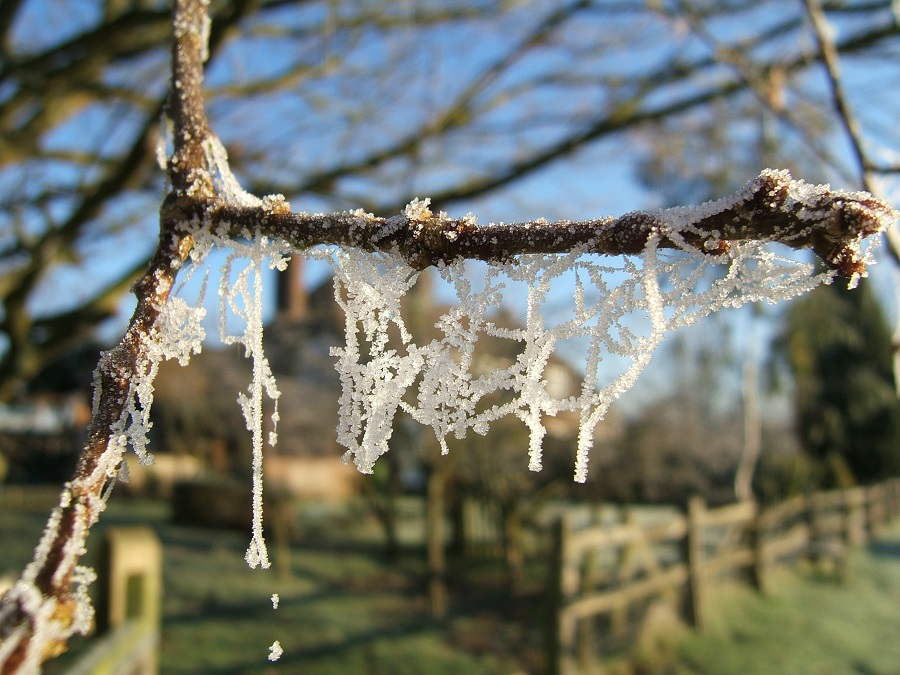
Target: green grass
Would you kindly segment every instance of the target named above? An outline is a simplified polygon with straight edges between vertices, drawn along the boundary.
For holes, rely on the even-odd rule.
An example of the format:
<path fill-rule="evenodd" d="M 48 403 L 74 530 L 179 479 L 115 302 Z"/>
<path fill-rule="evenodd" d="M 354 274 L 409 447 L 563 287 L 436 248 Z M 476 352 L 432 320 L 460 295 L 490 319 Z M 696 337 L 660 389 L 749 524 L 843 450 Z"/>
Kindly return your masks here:
<path fill-rule="evenodd" d="M 746 587 L 732 586 L 710 595 L 711 625 L 703 634 L 691 633 L 680 644 L 678 674 L 742 675 L 782 673 L 828 675 L 845 675 L 849 673 L 895 675 L 900 673 L 900 528 L 896 524 L 866 550 L 853 553 L 850 578 L 843 584 L 806 569 L 781 572 L 767 597 L 762 597 Z"/>
<path fill-rule="evenodd" d="M 300 514 L 307 527 L 283 564 L 290 574 L 280 576 L 274 569 L 250 571 L 242 559 L 250 534 L 181 527 L 170 523 L 166 504 L 131 501 L 114 496 L 88 546 L 95 551 L 103 527 L 140 522 L 154 527 L 163 542 L 165 553 L 161 672 L 230 674 L 301 673 L 308 675 L 372 673 L 409 674 L 463 673 L 477 675 L 543 672 L 543 608 L 536 580 L 519 597 L 511 598 L 503 591 L 500 571 L 495 564 L 481 563 L 451 568 L 451 615 L 443 623 L 429 620 L 423 589 L 425 574 L 422 551 L 409 549 L 396 564 L 387 564 L 382 557 L 375 526 L 358 510 L 331 513 L 320 507 Z M 876 673 L 900 675 L 900 527 L 898 523 L 868 549 L 854 553 L 849 580 L 844 585 L 817 575 L 811 570 L 784 570 L 777 575 L 767 598 L 741 586 L 725 586 L 710 594 L 709 627 L 702 635 L 685 629 L 676 645 L 666 640 L 662 653 L 645 655 L 643 662 L 613 671 L 688 675 Z M 0 509 L 0 572 L 17 572 L 29 558 L 54 497 Z M 267 661 L 268 647 L 277 638 L 286 652 L 275 665 Z M 47 665 L 48 674 L 61 673 L 72 656 Z M 77 639 L 71 644 L 76 656 L 88 641 Z M 272 593 L 280 595 L 278 610 L 272 608 Z"/>
<path fill-rule="evenodd" d="M 509 599 L 499 589 L 500 571 L 496 564 L 479 573 L 472 587 L 458 586 L 447 621 L 437 622 L 429 619 L 424 591 L 425 572 L 423 551 L 407 550 L 398 563 L 387 565 L 377 541 L 377 527 L 357 510 L 323 513 L 320 508 L 310 509 L 310 536 L 303 536 L 304 545 L 291 547 L 288 562 L 275 560 L 274 541 L 269 540 L 272 569 L 251 571 L 243 559 L 250 534 L 171 525 L 167 505 L 114 497 L 89 542 L 85 564 L 95 564 L 93 554 L 106 526 L 140 523 L 153 526 L 164 544 L 164 589 L 160 665 L 162 674 L 257 674 L 269 673 L 338 674 L 470 673 L 474 675 L 517 672 L 540 661 L 542 613 L 519 612 L 519 621 L 509 616 L 529 598 Z M 0 573 L 17 573 L 28 560 L 55 498 L 50 494 L 48 500 L 34 500 L 25 508 L 0 506 Z M 63 673 L 90 641 L 76 637 L 70 642 L 71 653 L 46 665 L 46 674 Z M 275 665 L 266 659 L 273 640 L 279 640 L 285 653 Z M 279 609 L 272 608 L 271 594 L 279 593 Z M 286 575 L 275 572 L 280 563 L 290 572 Z"/>

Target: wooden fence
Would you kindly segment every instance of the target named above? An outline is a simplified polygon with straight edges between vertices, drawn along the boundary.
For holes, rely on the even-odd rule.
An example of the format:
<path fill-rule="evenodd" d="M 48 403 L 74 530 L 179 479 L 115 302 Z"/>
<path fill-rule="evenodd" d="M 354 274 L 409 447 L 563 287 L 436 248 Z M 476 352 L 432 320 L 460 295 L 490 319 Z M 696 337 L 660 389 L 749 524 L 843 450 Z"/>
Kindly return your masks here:
<path fill-rule="evenodd" d="M 900 514 L 900 478 L 876 486 L 798 496 L 761 510 L 753 501 L 709 509 L 701 498 L 691 499 L 686 512 L 656 523 L 641 522 L 633 510 L 618 524 L 577 527 L 571 514 L 564 514 L 556 524 L 554 582 L 556 590 L 549 652 L 552 672 L 566 675 L 588 671 L 597 660 L 597 644 L 624 646 L 633 635 L 647 606 L 661 600 L 673 604 L 688 623 L 702 629 L 706 621 L 707 595 L 723 577 L 743 579 L 765 593 L 774 567 L 803 557 L 821 565 L 841 577 L 847 573 L 848 548 L 862 544 L 892 518 Z"/>
<path fill-rule="evenodd" d="M 94 638 L 86 654 L 68 671 L 66 675 L 155 675 L 158 671 L 158 658 L 161 611 L 162 557 L 161 544 L 153 531 L 145 527 L 118 527 L 108 529 L 105 534 L 101 563 L 98 570 L 99 582 L 99 597 L 96 604 L 98 637 Z"/>

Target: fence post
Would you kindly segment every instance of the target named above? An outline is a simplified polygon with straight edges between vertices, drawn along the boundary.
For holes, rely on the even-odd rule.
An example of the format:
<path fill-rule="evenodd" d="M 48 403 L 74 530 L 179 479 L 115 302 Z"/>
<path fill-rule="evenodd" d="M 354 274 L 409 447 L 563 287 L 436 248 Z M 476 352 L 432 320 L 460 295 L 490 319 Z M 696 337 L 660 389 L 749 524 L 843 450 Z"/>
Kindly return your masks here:
<path fill-rule="evenodd" d="M 884 506 L 885 521 L 890 522 L 898 514 L 898 497 L 900 497 L 900 493 L 898 493 L 898 479 L 889 479 L 881 483 L 883 492 Z"/>
<path fill-rule="evenodd" d="M 806 557 L 815 568 L 819 569 L 820 551 L 820 535 L 818 523 L 819 517 L 818 510 L 818 503 L 815 499 L 815 492 L 807 491 L 804 497 L 805 516 L 809 534 L 806 549 Z"/>
<path fill-rule="evenodd" d="M 619 559 L 617 567 L 617 583 L 621 586 L 626 585 L 632 581 L 634 559 L 636 555 L 635 541 L 638 535 L 633 535 L 619 550 Z M 610 629 L 613 636 L 619 637 L 625 634 L 628 628 L 628 613 L 630 602 L 624 597 L 611 612 L 610 621 Z M 641 526 L 634 508 L 627 508 L 621 521 L 622 525 L 637 533 L 641 531 Z"/>
<path fill-rule="evenodd" d="M 763 516 L 765 511 L 761 508 L 757 508 L 756 514 L 750 524 L 753 552 L 752 583 L 756 590 L 762 594 L 766 594 L 768 590 L 768 574 L 765 543 L 766 541 L 765 520 Z"/>
<path fill-rule="evenodd" d="M 866 539 L 865 512 L 865 493 L 864 488 L 857 487 L 844 490 L 845 522 L 845 543 L 851 547 L 858 547 L 864 544 Z"/>
<path fill-rule="evenodd" d="M 554 525 L 552 577 L 551 581 L 552 597 L 549 626 L 548 663 L 548 671 L 553 675 L 571 675 L 577 671 L 575 652 L 576 638 L 576 622 L 567 610 L 567 604 L 577 589 L 578 581 L 578 573 L 572 566 L 567 548 L 572 529 L 571 519 L 568 514 L 563 514 Z"/>
<path fill-rule="evenodd" d="M 701 629 L 705 626 L 705 600 L 703 548 L 703 523 L 706 506 L 705 500 L 700 496 L 691 497 L 688 503 L 687 524 L 687 531 L 685 543 L 686 555 L 686 561 L 688 568 L 688 580 L 686 598 L 686 620 L 696 628 Z"/>
<path fill-rule="evenodd" d="M 427 485 L 427 553 L 428 575 L 428 595 L 430 612 L 432 619 L 441 620 L 446 619 L 447 609 L 446 567 L 444 532 L 445 494 L 445 475 L 439 470 L 433 468 L 429 474 Z"/>
<path fill-rule="evenodd" d="M 869 536 L 873 538 L 878 535 L 884 522 L 885 518 L 884 500 L 885 494 L 885 484 L 877 484 L 866 488 L 867 516 L 867 523 Z"/>
<path fill-rule="evenodd" d="M 97 625 L 100 632 L 107 633 L 70 671 L 70 675 L 93 675 L 124 672 L 140 675 L 155 675 L 158 671 L 158 651 L 161 611 L 162 565 L 162 548 L 154 532 L 146 527 L 117 527 L 106 530 L 98 572 L 101 582 L 98 587 Z"/>

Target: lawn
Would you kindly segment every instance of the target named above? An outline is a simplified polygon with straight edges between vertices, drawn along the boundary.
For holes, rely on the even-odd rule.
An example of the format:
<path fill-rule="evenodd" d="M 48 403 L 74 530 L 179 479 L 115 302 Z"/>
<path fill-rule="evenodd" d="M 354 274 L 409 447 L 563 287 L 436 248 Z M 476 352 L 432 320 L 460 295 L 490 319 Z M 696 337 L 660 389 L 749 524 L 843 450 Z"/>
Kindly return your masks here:
<path fill-rule="evenodd" d="M 499 565 L 479 561 L 451 565 L 451 613 L 443 623 L 428 618 L 423 552 L 409 547 L 396 563 L 387 564 L 378 543 L 377 529 L 361 508 L 335 510 L 308 507 L 298 512 L 302 530 L 296 544 L 269 571 L 250 570 L 242 560 L 250 534 L 173 526 L 167 504 L 113 497 L 100 526 L 136 523 L 149 524 L 160 535 L 165 552 L 161 672 L 166 673 L 283 673 L 500 674 L 544 672 L 543 632 L 546 609 L 541 595 L 542 567 L 535 568 L 523 592 L 512 598 L 504 591 Z M 761 597 L 746 587 L 728 586 L 710 594 L 710 627 L 701 635 L 684 629 L 678 645 L 646 657 L 642 667 L 612 667 L 612 671 L 678 673 L 682 675 L 776 673 L 806 674 L 851 673 L 900 674 L 900 523 L 896 522 L 877 543 L 854 553 L 849 581 L 842 584 L 807 569 L 785 570 L 776 578 L 769 596 Z M 17 571 L 29 557 L 53 499 L 53 493 L 13 501 L 0 490 L 0 574 Z M 279 639 L 285 654 L 274 664 L 267 661 L 268 646 Z M 46 673 L 64 673 L 71 656 L 49 664 Z M 72 649 L 77 655 L 86 640 L 73 640 Z M 271 605 L 274 592 L 281 598 L 277 610 Z M 99 530 L 91 535 L 94 546 L 101 535 Z"/>
<path fill-rule="evenodd" d="M 850 578 L 842 584 L 808 569 L 786 570 L 780 575 L 768 597 L 762 597 L 745 587 L 728 587 L 710 598 L 712 615 L 709 629 L 702 634 L 690 634 L 680 643 L 678 674 L 744 675 L 781 673 L 827 675 L 845 675 L 849 673 L 896 675 L 900 672 L 900 523 L 895 522 L 878 540 L 853 555 Z"/>
<path fill-rule="evenodd" d="M 544 610 L 540 598 L 527 591 L 512 599 L 503 590 L 500 566 L 483 562 L 451 567 L 451 615 L 442 623 L 429 619 L 425 588 L 424 551 L 406 550 L 395 564 L 385 562 L 375 526 L 360 507 L 330 511 L 319 507 L 306 509 L 299 517 L 307 526 L 302 545 L 291 546 L 287 561 L 277 559 L 269 570 L 250 570 L 243 559 L 250 533 L 184 527 L 169 523 L 169 508 L 163 503 L 113 498 L 88 546 L 90 552 L 108 526 L 140 523 L 153 526 L 164 545 L 164 598 L 160 665 L 162 673 L 301 673 L 308 675 L 332 673 L 487 674 L 542 670 Z M 29 499 L 28 504 L 0 509 L 0 538 L 6 545 L 0 551 L 0 574 L 17 571 L 30 556 L 52 502 L 51 496 Z M 47 665 L 46 673 L 63 673 L 87 641 L 76 637 L 71 646 L 73 653 Z M 285 653 L 275 665 L 266 659 L 273 640 L 279 640 Z M 271 595 L 279 594 L 278 608 L 274 610 Z M 90 553 L 84 561 L 92 565 Z"/>

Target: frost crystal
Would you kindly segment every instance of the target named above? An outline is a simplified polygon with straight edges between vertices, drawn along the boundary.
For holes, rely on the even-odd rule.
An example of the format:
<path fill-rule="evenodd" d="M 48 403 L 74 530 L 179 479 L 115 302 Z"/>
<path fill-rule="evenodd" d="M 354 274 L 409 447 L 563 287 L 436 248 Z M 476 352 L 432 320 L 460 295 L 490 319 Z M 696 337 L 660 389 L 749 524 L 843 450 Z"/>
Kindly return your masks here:
<path fill-rule="evenodd" d="M 263 534 L 263 447 L 265 443 L 263 436 L 264 398 L 272 400 L 274 409 L 270 417 L 273 427 L 277 426 L 278 415 L 277 402 L 280 394 L 268 361 L 263 351 L 262 284 L 263 271 L 267 260 L 270 268 L 284 269 L 286 262 L 282 253 L 284 246 L 281 242 L 272 242 L 263 236 L 251 237 L 251 243 L 244 244 L 210 235 L 211 242 L 222 248 L 230 248 L 232 252 L 224 266 L 220 290 L 220 336 L 224 344 L 241 344 L 247 357 L 253 361 L 253 372 L 251 382 L 246 393 L 240 393 L 238 398 L 247 426 L 252 435 L 252 509 L 253 513 L 252 536 L 245 558 L 250 567 L 268 568 L 270 564 Z M 229 312 L 243 321 L 244 331 L 239 335 L 229 335 L 226 325 Z M 278 434 L 273 430 L 268 437 L 268 445 L 274 445 Z M 239 270 L 234 268 L 239 260 L 247 260 L 246 266 Z"/>
<path fill-rule="evenodd" d="M 244 190 L 237 179 L 233 174 L 229 165 L 227 152 L 224 146 L 216 136 L 211 134 L 204 143 L 207 163 L 211 169 L 218 193 L 221 199 L 229 204 L 242 206 L 250 208 L 263 208 L 263 200 Z"/>
<path fill-rule="evenodd" d="M 415 197 L 404 209 L 404 216 L 408 219 L 413 221 L 424 222 L 431 218 L 434 215 L 430 209 L 431 198 L 426 198 L 422 201 Z"/>
<path fill-rule="evenodd" d="M 400 299 L 414 285 L 419 274 L 396 255 L 331 248 L 312 253 L 331 262 L 335 276 L 335 297 L 345 312 L 345 346 L 332 349 L 342 384 L 338 439 L 361 472 L 371 473 L 376 459 L 388 449 L 396 414 L 402 410 L 433 431 L 444 453 L 448 451 L 447 436 L 463 437 L 471 430 L 483 435 L 498 418 L 514 414 L 529 428 L 528 464 L 533 471 L 541 468 L 541 449 L 547 418 L 564 413 L 577 416 L 579 429 L 575 463 L 575 480 L 584 482 L 595 431 L 613 402 L 632 386 L 666 333 L 717 310 L 758 301 L 774 302 L 797 295 L 833 278 L 830 272 L 816 274 L 812 265 L 781 256 L 762 242 L 732 242 L 727 252 L 718 255 L 690 247 L 678 233 L 689 230 L 697 214 L 684 209 L 661 212 L 670 221 L 664 235 L 681 246 L 677 250 L 657 248 L 662 234 L 651 237 L 642 255 L 612 259 L 579 253 L 519 256 L 511 264 L 486 264 L 476 282 L 464 260 L 443 266 L 439 271 L 456 296 L 459 304 L 443 313 L 435 324 L 442 337 L 420 342 L 413 339 L 400 313 Z M 575 366 L 583 375 L 578 393 L 557 395 L 549 369 L 554 350 L 561 344 L 578 345 L 583 361 Z M 501 313 L 503 294 L 523 288 L 527 299 L 524 327 L 511 329 L 495 320 Z M 486 366 L 475 354 L 479 341 L 498 340 L 509 342 L 516 357 Z M 551 295 L 552 287 L 575 287 L 567 301 Z M 407 218 L 420 208 L 418 200 L 407 207 Z M 699 210 L 722 209 L 723 203 L 709 203 Z"/>
<path fill-rule="evenodd" d="M 423 366 L 422 356 L 405 327 L 400 313 L 400 300 L 414 283 L 416 275 L 409 266 L 388 254 L 380 253 L 371 254 L 355 250 L 329 249 L 336 272 L 335 299 L 344 310 L 346 346 L 332 349 L 332 355 L 337 357 L 342 389 L 340 400 L 341 413 L 337 432 L 338 442 L 348 448 L 361 472 L 371 474 L 376 458 L 387 451 L 395 414 L 402 404 L 405 391 L 412 385 Z M 402 343 L 410 347 L 402 357 L 389 346 L 388 330 L 392 326 L 399 329 Z M 363 335 L 363 343 L 357 338 L 360 329 Z"/>
<path fill-rule="evenodd" d="M 283 650 L 278 639 L 269 647 L 270 652 L 267 659 L 273 662 L 279 660 L 283 653 Z"/>

